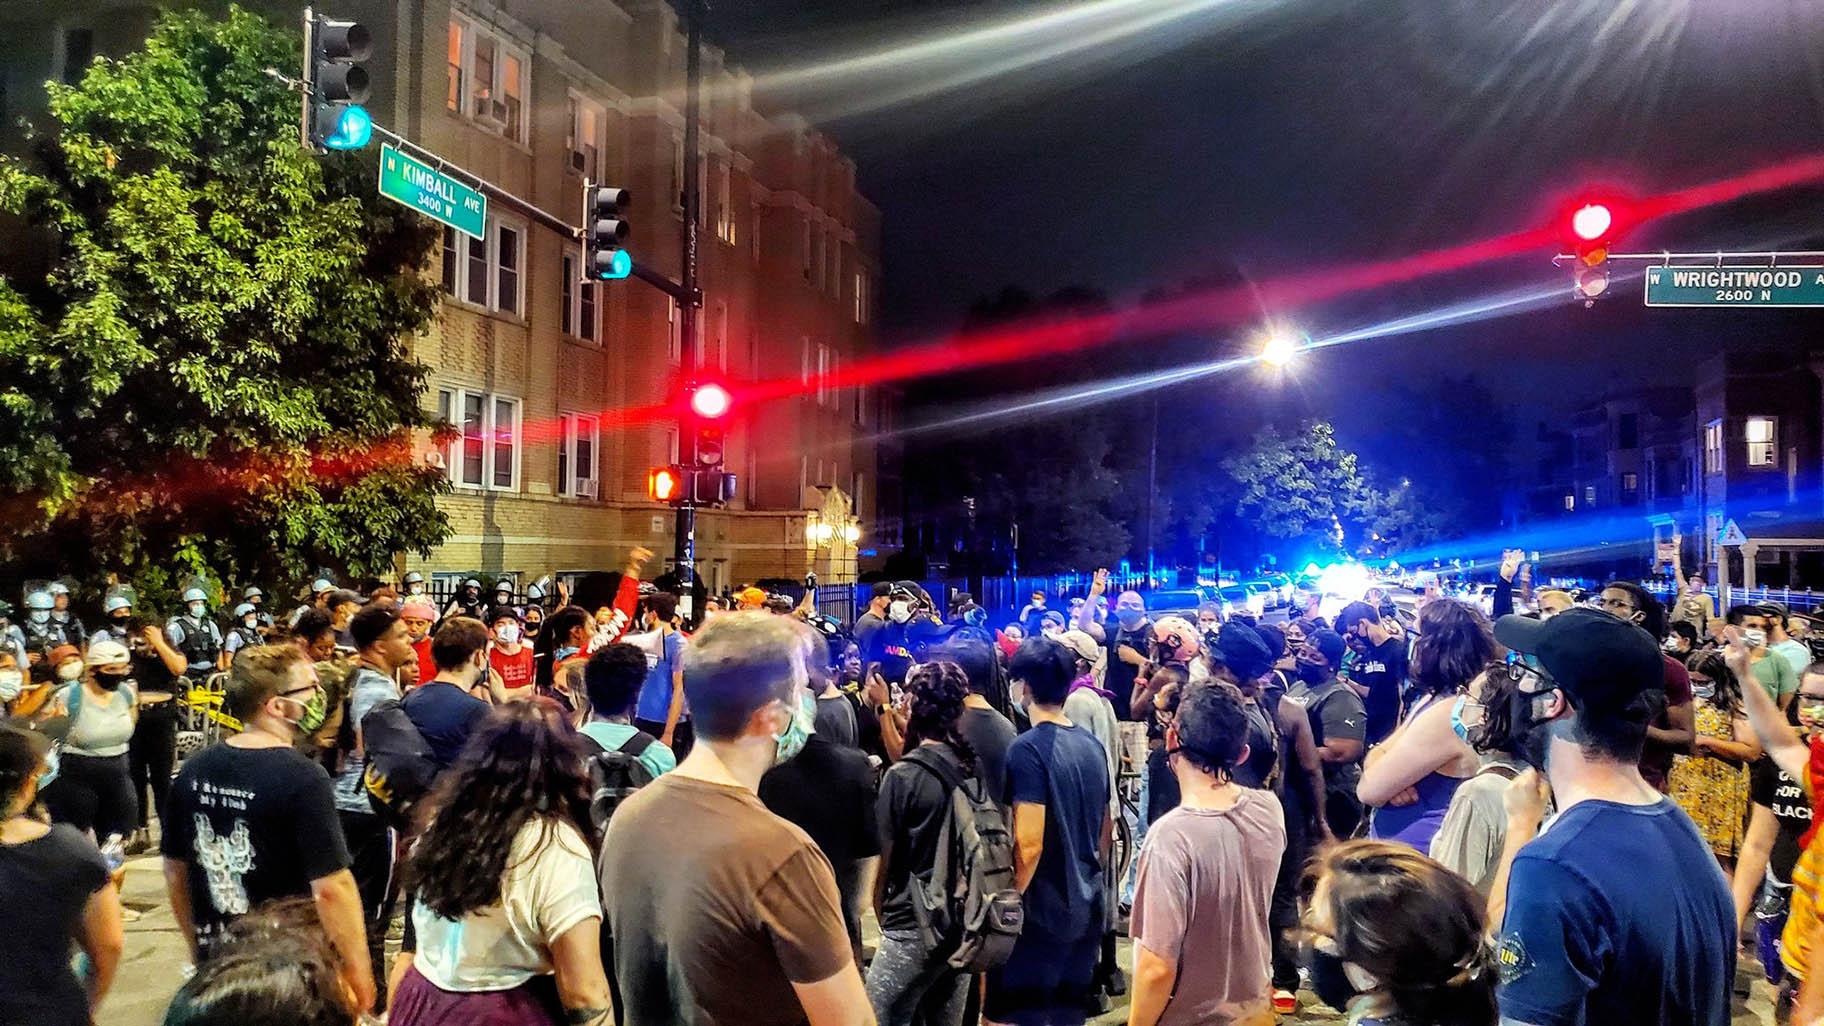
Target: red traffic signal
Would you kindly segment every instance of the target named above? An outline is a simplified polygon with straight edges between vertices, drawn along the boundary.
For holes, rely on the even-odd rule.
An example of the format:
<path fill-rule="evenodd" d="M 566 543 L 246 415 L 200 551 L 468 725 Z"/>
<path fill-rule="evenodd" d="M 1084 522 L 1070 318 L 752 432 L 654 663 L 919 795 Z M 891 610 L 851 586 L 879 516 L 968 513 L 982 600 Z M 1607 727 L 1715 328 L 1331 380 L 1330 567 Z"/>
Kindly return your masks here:
<path fill-rule="evenodd" d="M 691 387 L 689 391 L 688 403 L 692 413 L 699 417 L 712 420 L 724 417 L 732 407 L 732 397 L 726 388 L 716 383 L 703 383 Z"/>
<path fill-rule="evenodd" d="M 1595 242 L 1603 239 L 1609 234 L 1614 222 L 1613 213 L 1606 204 L 1591 202 L 1578 207 L 1571 215 L 1570 225 L 1574 236 L 1586 242 Z"/>
<path fill-rule="evenodd" d="M 681 500 L 684 487 L 684 473 L 681 468 L 673 466 L 651 468 L 648 478 L 648 497 L 652 502 L 673 503 Z"/>

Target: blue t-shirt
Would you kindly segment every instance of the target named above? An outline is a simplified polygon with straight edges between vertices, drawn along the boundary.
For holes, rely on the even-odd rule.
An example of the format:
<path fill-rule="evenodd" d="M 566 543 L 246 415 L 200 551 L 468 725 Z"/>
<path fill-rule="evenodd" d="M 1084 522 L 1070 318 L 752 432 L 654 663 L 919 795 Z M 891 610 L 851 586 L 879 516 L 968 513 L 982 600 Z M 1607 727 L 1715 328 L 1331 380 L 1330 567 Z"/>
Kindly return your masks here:
<path fill-rule="evenodd" d="M 417 728 L 431 750 L 432 757 L 439 770 L 447 769 L 456 761 L 473 730 L 491 711 L 489 704 L 472 696 L 455 684 L 431 682 L 414 689 L 404 697 L 402 705 L 408 717 Z"/>
<path fill-rule="evenodd" d="M 633 725 L 592 719 L 581 728 L 581 732 L 605 752 L 616 751 L 639 731 Z M 636 758 L 655 779 L 675 768 L 678 762 L 673 751 L 655 738 Z"/>
<path fill-rule="evenodd" d="M 1103 883 L 1098 851 L 1103 823 L 1107 814 L 1109 782 L 1104 751 L 1100 742 L 1085 729 L 1045 722 L 1014 739 L 1006 755 L 1007 799 L 1010 805 L 1029 803 L 1045 806 L 1044 843 L 1037 870 L 1025 894 L 1026 927 L 1021 936 L 1042 936 L 1063 944 L 1102 930 Z"/>
<path fill-rule="evenodd" d="M 663 634 L 658 662 L 649 662 L 649 670 L 638 697 L 635 716 L 640 719 L 663 724 L 667 718 L 672 697 L 674 675 L 679 666 L 685 639 L 676 631 Z M 688 717 L 680 710 L 680 722 Z"/>
<path fill-rule="evenodd" d="M 1687 815 L 1669 798 L 1648 807 L 1588 799 L 1568 809 L 1517 854 L 1510 873 L 1505 916 L 1497 958 L 1501 973 L 1499 1004 L 1502 1018 L 1542 1026 L 1588 1023 L 1603 1026 L 1674 1023 L 1708 1026 L 1728 1025 L 1736 946 L 1735 914 L 1729 888 L 1710 850 Z"/>

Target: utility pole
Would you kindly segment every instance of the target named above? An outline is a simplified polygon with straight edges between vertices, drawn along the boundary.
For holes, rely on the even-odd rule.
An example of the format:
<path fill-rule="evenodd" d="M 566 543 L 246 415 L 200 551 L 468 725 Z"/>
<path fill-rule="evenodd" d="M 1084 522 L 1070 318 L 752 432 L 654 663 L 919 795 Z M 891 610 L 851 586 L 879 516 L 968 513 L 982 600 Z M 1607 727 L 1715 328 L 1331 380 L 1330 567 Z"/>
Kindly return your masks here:
<path fill-rule="evenodd" d="M 1154 587 L 1155 555 L 1155 497 L 1157 493 L 1157 456 L 1159 401 L 1156 392 L 1152 399 L 1152 408 L 1149 454 L 1149 485 L 1147 493 L 1147 513 L 1146 536 L 1147 562 L 1147 589 Z"/>
<path fill-rule="evenodd" d="M 698 288 L 698 238 L 700 211 L 700 89 L 701 23 L 708 6 L 702 0 L 683 0 L 681 9 L 686 22 L 686 81 L 681 245 L 682 249 L 681 283 L 685 298 L 679 301 L 680 348 L 688 377 L 701 362 L 697 327 L 700 299 Z M 687 404 L 679 419 L 679 463 L 691 471 L 675 517 L 674 566 L 680 582 L 680 612 L 686 622 L 694 622 L 695 538 L 697 465 L 695 413 Z"/>

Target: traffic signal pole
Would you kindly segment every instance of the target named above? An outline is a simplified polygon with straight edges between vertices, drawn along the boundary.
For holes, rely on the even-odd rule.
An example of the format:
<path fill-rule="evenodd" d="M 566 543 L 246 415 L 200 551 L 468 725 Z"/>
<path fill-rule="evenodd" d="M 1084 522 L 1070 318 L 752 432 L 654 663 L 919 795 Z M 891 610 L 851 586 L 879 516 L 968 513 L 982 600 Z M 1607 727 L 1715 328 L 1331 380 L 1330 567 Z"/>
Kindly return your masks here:
<path fill-rule="evenodd" d="M 687 369 L 702 365 L 697 325 L 701 298 L 697 283 L 700 206 L 700 89 L 701 21 L 706 8 L 701 0 L 685 0 L 683 5 L 687 26 L 686 81 L 684 146 L 681 287 L 686 297 L 678 302 L 681 343 Z M 679 611 L 686 623 L 694 622 L 695 542 L 697 465 L 695 412 L 687 402 L 679 416 L 679 463 L 690 470 L 676 514 L 673 563 L 679 580 Z"/>

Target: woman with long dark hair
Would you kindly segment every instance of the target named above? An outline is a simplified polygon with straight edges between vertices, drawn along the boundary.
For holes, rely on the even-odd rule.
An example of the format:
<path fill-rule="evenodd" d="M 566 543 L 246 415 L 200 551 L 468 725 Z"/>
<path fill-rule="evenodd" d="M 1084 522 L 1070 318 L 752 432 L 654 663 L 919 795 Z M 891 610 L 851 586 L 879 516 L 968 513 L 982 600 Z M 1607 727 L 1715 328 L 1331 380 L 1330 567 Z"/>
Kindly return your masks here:
<path fill-rule="evenodd" d="M 975 775 L 975 756 L 959 726 L 970 682 L 961 667 L 948 661 L 916 665 L 907 676 L 905 693 L 909 725 L 906 755 L 888 770 L 881 784 L 877 807 L 882 860 L 875 903 L 882 933 L 879 949 L 865 976 L 869 999 L 882 1026 L 908 1026 L 916 1020 L 931 1026 L 956 1026 L 961 1020 L 969 977 L 948 967 L 945 952 L 930 951 L 921 940 L 913 904 L 914 878 L 927 883 L 938 859 L 948 854 L 938 850 L 939 835 L 952 807 L 952 793 L 959 787 L 975 788 L 978 797 L 987 797 Z"/>
<path fill-rule="evenodd" d="M 1727 873 L 1731 870 L 1743 846 L 1750 794 L 1749 768 L 1762 754 L 1761 745 L 1748 721 L 1744 705 L 1741 684 L 1719 651 L 1709 650 L 1691 656 L 1688 665 L 1694 699 L 1696 733 L 1694 754 L 1676 756 L 1668 778 L 1668 791 L 1696 825 Z"/>
<path fill-rule="evenodd" d="M 1399 728 L 1367 756 L 1356 793 L 1364 806 L 1376 806 L 1371 826 L 1371 836 L 1408 845 L 1424 853 L 1446 815 L 1458 786 L 1478 772 L 1481 762 L 1462 728 L 1470 683 L 1493 664 L 1497 648 L 1488 621 L 1479 610 L 1461 601 L 1437 598 L 1421 609 L 1411 665 L 1415 695 Z"/>
<path fill-rule="evenodd" d="M 1310 987 L 1327 1005 L 1350 1014 L 1350 1022 L 1362 1026 L 1491 1026 L 1497 1022 L 1496 988 L 1498 973 L 1485 933 L 1483 902 L 1466 880 L 1405 845 L 1363 839 L 1344 843 L 1319 853 L 1309 872 L 1309 896 L 1302 917 L 1305 937 L 1302 948 L 1310 973 Z"/>
<path fill-rule="evenodd" d="M 394 1026 L 471 1022 L 503 1026 L 604 1023 L 612 1008 L 600 950 L 601 912 L 591 851 L 597 840 L 589 814 L 589 777 L 576 737 L 559 712 L 542 702 L 512 703 L 498 708 L 470 739 L 459 761 L 439 782 L 428 824 L 416 842 L 406 865 L 407 884 L 414 892 L 413 920 L 418 941 L 415 958 L 393 997 L 389 1022 Z"/>
<path fill-rule="evenodd" d="M 588 703 L 583 671 L 597 627 L 595 619 L 582 606 L 568 605 L 556 610 L 545 623 L 535 650 L 535 680 L 539 694 L 552 697 L 566 708 L 573 726 L 580 726 L 586 717 Z"/>

